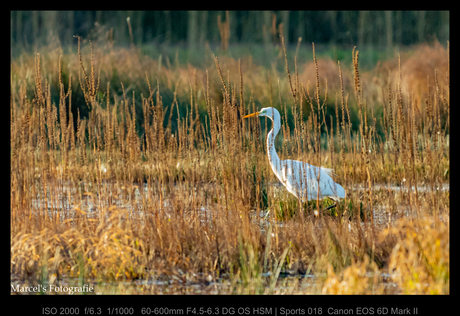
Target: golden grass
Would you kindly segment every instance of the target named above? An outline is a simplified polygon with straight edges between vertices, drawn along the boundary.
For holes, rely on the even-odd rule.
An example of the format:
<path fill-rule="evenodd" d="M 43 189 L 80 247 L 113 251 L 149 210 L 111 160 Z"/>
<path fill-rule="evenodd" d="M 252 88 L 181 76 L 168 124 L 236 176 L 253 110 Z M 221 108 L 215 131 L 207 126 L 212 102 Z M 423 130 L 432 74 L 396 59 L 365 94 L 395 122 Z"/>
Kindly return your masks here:
<path fill-rule="evenodd" d="M 289 76 L 259 67 L 249 59 L 238 61 L 228 57 L 219 57 L 206 69 L 163 65 L 133 49 L 120 49 L 83 43 L 80 54 L 66 53 L 58 46 L 35 56 L 24 54 L 11 64 L 11 274 L 25 282 L 64 282 L 69 278 L 94 280 L 107 292 L 102 283 L 111 281 L 164 280 L 171 282 L 208 284 L 204 292 L 235 293 L 449 293 L 449 190 L 442 187 L 449 181 L 449 113 L 448 74 L 441 79 L 447 57 L 442 46 L 418 49 L 410 59 L 394 62 L 399 79 L 367 81 L 378 73 L 359 73 L 359 52 L 354 52 L 354 69 L 319 59 L 311 65 L 286 65 Z M 348 196 L 332 212 L 315 217 L 312 211 L 323 203 L 307 203 L 304 212 L 284 188 L 277 188 L 265 152 L 266 122 L 255 120 L 244 122 L 242 116 L 259 108 L 259 104 L 281 109 L 283 125 L 277 148 L 281 159 L 292 158 L 335 169 L 336 181 L 344 186 Z M 430 55 L 438 56 L 431 69 L 428 94 L 415 83 L 427 80 L 419 72 Z M 169 290 L 158 285 L 140 286 L 123 290 L 132 293 L 161 293 Z M 279 277 L 281 273 L 314 273 L 316 285 L 307 285 L 305 279 Z M 327 114 L 328 97 L 335 100 L 334 116 Z M 367 97 L 377 84 L 382 98 Z M 86 105 L 89 110 L 87 118 L 74 109 Z M 165 104 L 163 95 L 174 95 L 170 104 Z M 351 123 L 356 114 L 356 129 Z"/>

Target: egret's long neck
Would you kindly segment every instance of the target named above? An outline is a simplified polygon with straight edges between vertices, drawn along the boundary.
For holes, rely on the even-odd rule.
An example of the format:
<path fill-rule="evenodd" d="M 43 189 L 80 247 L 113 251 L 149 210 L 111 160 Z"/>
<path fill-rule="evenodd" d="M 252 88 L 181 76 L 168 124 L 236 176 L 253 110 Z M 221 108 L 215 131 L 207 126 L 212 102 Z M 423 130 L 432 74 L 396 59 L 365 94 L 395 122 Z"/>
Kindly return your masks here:
<path fill-rule="evenodd" d="M 272 166 L 273 171 L 276 173 L 274 166 L 278 166 L 280 163 L 280 159 L 278 155 L 277 154 L 275 147 L 275 139 L 280 129 L 280 116 L 278 112 L 275 112 L 273 116 L 274 117 L 268 116 L 273 122 L 273 126 L 271 130 L 267 136 L 267 150 L 269 161 Z"/>

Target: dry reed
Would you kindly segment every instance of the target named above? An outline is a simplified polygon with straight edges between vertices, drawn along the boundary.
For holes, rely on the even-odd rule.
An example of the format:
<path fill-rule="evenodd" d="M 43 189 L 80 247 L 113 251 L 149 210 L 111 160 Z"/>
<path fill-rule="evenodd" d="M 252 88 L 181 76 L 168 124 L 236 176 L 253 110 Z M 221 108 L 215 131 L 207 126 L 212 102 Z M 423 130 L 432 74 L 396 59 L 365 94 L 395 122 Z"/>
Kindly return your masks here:
<path fill-rule="evenodd" d="M 157 62 L 124 49 L 90 47 L 90 58 L 83 51 L 78 37 L 78 54 L 64 55 L 50 64 L 54 52 L 13 60 L 10 104 L 11 140 L 11 273 L 25 282 L 64 282 L 66 278 L 79 277 L 101 284 L 115 280 L 168 280 L 172 285 L 200 282 L 205 293 L 283 293 L 283 283 L 287 293 L 449 293 L 449 189 L 442 186 L 449 181 L 448 129 L 449 95 L 442 77 L 444 59 L 437 71 L 422 78 L 410 71 L 419 65 L 413 60 L 400 60 L 397 82 L 389 81 L 382 86 L 383 104 L 367 102 L 365 92 L 368 84 L 359 70 L 358 52 L 353 51 L 353 69 L 315 58 L 315 90 L 311 96 L 304 73 L 298 74 L 298 59 L 295 60 L 295 73 L 291 76 L 285 49 L 287 79 L 283 75 L 273 87 L 274 75 L 244 60 L 219 57 L 209 69 L 158 67 Z M 282 160 L 289 157 L 335 169 L 336 181 L 345 187 L 348 196 L 334 210 L 315 221 L 311 215 L 323 206 L 321 201 L 299 205 L 284 189 L 278 187 L 265 155 L 265 137 L 269 121 L 242 122 L 242 115 L 257 110 L 259 104 L 272 105 L 282 111 L 283 129 L 277 143 Z M 280 272 L 295 274 L 313 273 L 319 277 L 313 288 L 297 278 L 280 278 Z M 142 293 L 164 293 L 172 290 L 161 285 L 143 288 Z M 331 115 L 327 113 L 328 101 L 333 94 L 340 96 Z M 421 80 L 428 95 L 411 88 L 414 80 Z M 223 51 L 228 43 L 225 22 L 221 24 Z M 88 105 L 88 115 L 83 118 L 77 109 L 82 102 Z M 52 73 L 58 69 L 58 90 L 54 90 Z M 385 270 L 396 287 L 386 287 Z M 115 72 L 125 79 L 126 83 L 113 81 Z M 358 113 L 358 129 L 353 127 L 352 116 Z M 324 66 L 328 70 L 325 82 L 321 77 Z M 88 77 L 84 66 L 89 61 L 91 71 Z M 164 97 L 170 90 L 172 98 L 166 104 Z M 417 55 L 433 53 L 424 47 Z M 376 132 L 381 121 L 382 136 Z M 277 85 L 279 98 L 273 98 Z M 354 86 L 349 78 L 353 71 Z M 58 91 L 55 103 L 53 91 Z"/>

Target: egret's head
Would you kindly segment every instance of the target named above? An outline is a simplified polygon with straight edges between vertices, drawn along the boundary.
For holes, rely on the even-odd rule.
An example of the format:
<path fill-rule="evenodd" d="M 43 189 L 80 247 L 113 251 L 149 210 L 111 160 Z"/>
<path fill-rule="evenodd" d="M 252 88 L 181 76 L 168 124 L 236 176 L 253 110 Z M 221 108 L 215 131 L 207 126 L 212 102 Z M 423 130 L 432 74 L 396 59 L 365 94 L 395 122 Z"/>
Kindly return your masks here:
<path fill-rule="evenodd" d="M 247 118 L 257 116 L 266 116 L 270 118 L 272 118 L 275 116 L 275 112 L 277 112 L 277 110 L 271 107 L 266 107 L 268 108 L 263 108 L 259 111 L 245 116 L 242 118 Z"/>

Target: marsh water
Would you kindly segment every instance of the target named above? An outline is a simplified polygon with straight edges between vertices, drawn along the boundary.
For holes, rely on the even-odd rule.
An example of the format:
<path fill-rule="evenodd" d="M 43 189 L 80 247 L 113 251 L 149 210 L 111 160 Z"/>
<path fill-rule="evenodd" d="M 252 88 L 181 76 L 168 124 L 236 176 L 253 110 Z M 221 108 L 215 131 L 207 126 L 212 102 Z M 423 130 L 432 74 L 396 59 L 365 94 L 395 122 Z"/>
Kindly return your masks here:
<path fill-rule="evenodd" d="M 50 192 L 51 186 L 48 186 L 46 198 L 43 190 L 33 200 L 32 208 L 39 212 L 47 208 L 50 218 L 55 212 L 65 211 L 71 218 L 77 213 L 76 206 L 85 213 L 88 218 L 98 218 L 98 209 L 107 205 L 102 205 L 97 196 L 91 194 L 85 193 L 87 189 L 91 189 L 92 184 L 81 182 L 78 188 L 71 187 L 65 183 L 56 184 L 54 199 L 50 198 Z M 158 187 L 150 189 L 146 183 L 123 186 L 115 188 L 109 188 L 108 182 L 104 182 L 103 187 L 104 193 L 110 196 L 112 206 L 125 210 L 130 218 L 142 219 L 153 215 L 149 212 L 143 212 L 143 206 L 148 196 L 158 194 Z M 404 205 L 398 205 L 396 210 L 390 211 L 387 205 L 382 205 L 374 204 L 373 211 L 374 222 L 377 227 L 384 228 L 392 223 L 402 217 L 415 216 L 415 211 L 408 206 Z M 385 184 L 374 184 L 372 188 L 373 192 L 382 191 L 393 191 L 397 194 L 411 191 L 415 193 L 415 187 L 387 185 Z M 254 221 L 260 222 L 261 229 L 264 230 L 269 221 L 269 217 L 273 215 L 271 209 L 257 211 L 253 209 L 250 215 Z M 279 181 L 278 183 L 272 183 L 268 185 L 268 194 L 274 197 L 279 196 L 289 196 L 289 194 Z M 199 207 L 200 211 L 198 216 L 202 222 L 206 222 L 212 223 L 214 213 L 211 207 L 207 205 Z M 449 183 L 444 183 L 436 187 L 424 186 L 416 186 L 419 193 L 430 191 L 450 191 Z M 172 216 L 168 212 L 172 202 L 166 197 L 162 202 L 161 212 L 168 216 Z M 203 187 L 198 189 L 194 188 L 194 194 L 206 194 L 213 189 Z M 362 185 L 356 185 L 351 189 L 358 192 L 363 192 L 368 189 Z M 278 221 L 277 225 L 284 225 L 284 221 Z M 63 222 L 67 217 L 59 216 Z M 176 190 L 180 190 L 179 185 Z M 74 198 L 77 197 L 78 201 Z"/>
<path fill-rule="evenodd" d="M 230 294 L 238 290 L 241 282 L 232 283 L 230 275 L 222 274 L 216 279 L 210 275 L 190 273 L 186 271 L 179 271 L 178 276 L 160 276 L 146 280 L 130 280 L 114 282 L 107 282 L 94 279 L 81 279 L 63 275 L 57 280 L 51 279 L 52 283 L 61 286 L 81 286 L 85 284 L 92 287 L 93 291 L 85 294 L 140 294 L 144 293 L 167 294 Z M 91 187 L 91 183 L 83 184 L 77 189 L 62 182 L 54 192 L 59 192 L 52 201 L 50 197 L 49 186 L 45 197 L 43 190 L 37 194 L 32 206 L 36 213 L 47 209 L 49 216 L 61 211 L 66 211 L 67 217 L 60 217 L 61 222 L 76 214 L 76 205 L 89 218 L 99 218 L 98 210 L 100 206 L 97 196 L 85 194 L 85 186 Z M 325 275 L 315 275 L 309 272 L 305 274 L 300 274 L 294 271 L 282 270 L 272 294 L 295 294 L 297 290 L 301 293 L 321 293 L 320 280 L 324 281 Z M 130 194 L 125 194 L 124 198 L 113 199 L 113 205 L 126 211 L 130 218 L 142 220 L 153 214 L 143 212 L 143 205 L 145 196 L 151 194 L 150 190 L 158 190 L 158 188 L 150 188 L 145 183 L 131 186 Z M 407 207 L 399 206 L 396 213 L 388 210 L 386 205 L 375 205 L 373 212 L 375 226 L 384 229 L 402 217 L 415 216 L 414 212 Z M 290 224 L 281 221 L 270 221 L 270 216 L 274 216 L 270 210 L 253 210 L 250 215 L 252 220 L 259 223 L 261 231 L 265 232 L 270 224 L 285 226 Z M 391 280 L 391 274 L 382 270 L 378 276 L 382 281 L 387 293 L 398 293 L 396 286 Z M 211 225 L 214 212 L 210 207 L 201 206 L 198 218 L 204 223 Z M 415 187 L 391 186 L 383 184 L 373 185 L 373 190 L 415 191 Z M 37 281 L 24 279 L 24 276 L 11 275 L 11 285 L 30 286 Z M 279 183 L 269 184 L 268 194 L 273 194 L 273 196 L 286 194 L 286 189 Z M 419 192 L 434 190 L 449 191 L 449 184 L 444 184 L 436 188 L 422 186 L 416 187 Z M 263 274 L 260 279 L 265 284 L 269 284 L 272 277 L 271 271 Z M 169 216 L 168 211 L 171 202 L 166 199 L 162 202 L 164 215 Z M 111 195 L 121 196 L 126 188 L 122 187 L 115 192 L 107 192 Z M 45 277 L 42 286 L 50 285 L 50 277 Z M 365 191 L 365 187 L 357 186 L 352 190 Z M 296 284 L 296 291 L 293 292 L 292 284 Z M 69 294 L 56 292 L 47 294 Z M 81 198 L 77 201 L 73 200 L 77 196 Z M 105 183 L 106 189 L 110 186 Z"/>
<path fill-rule="evenodd" d="M 212 279 L 211 275 L 195 274 L 188 274 L 180 271 L 179 276 L 161 277 L 154 279 L 142 280 L 138 279 L 132 280 L 107 282 L 89 278 L 81 279 L 77 277 L 71 277 L 64 275 L 50 283 L 49 279 L 40 282 L 41 286 L 49 290 L 33 294 L 47 294 L 56 295 L 69 294 L 69 287 L 83 289 L 87 292 L 81 293 L 75 292 L 74 295 L 127 294 L 211 294 L 215 295 L 224 294 L 246 294 L 258 294 L 267 293 L 271 279 L 271 272 L 263 273 L 259 281 L 267 285 L 265 289 L 252 290 L 247 284 L 245 289 L 242 281 L 232 282 L 229 274 L 223 274 L 219 279 Z M 278 280 L 270 294 L 321 294 L 322 287 L 326 274 L 322 273 L 318 275 L 310 274 L 299 274 L 292 271 L 280 272 Z M 382 279 L 385 292 L 399 295 L 400 291 L 395 283 L 391 281 L 391 273 L 382 272 L 377 276 Z M 18 275 L 11 275 L 11 287 L 38 286 L 37 280 L 28 280 Z M 375 274 L 368 272 L 365 277 L 372 278 Z M 50 291 L 50 284 L 54 285 Z M 20 295 L 29 293 L 16 293 Z"/>

